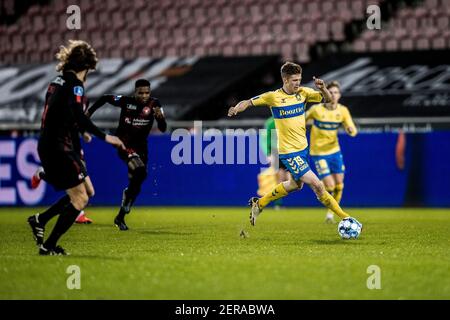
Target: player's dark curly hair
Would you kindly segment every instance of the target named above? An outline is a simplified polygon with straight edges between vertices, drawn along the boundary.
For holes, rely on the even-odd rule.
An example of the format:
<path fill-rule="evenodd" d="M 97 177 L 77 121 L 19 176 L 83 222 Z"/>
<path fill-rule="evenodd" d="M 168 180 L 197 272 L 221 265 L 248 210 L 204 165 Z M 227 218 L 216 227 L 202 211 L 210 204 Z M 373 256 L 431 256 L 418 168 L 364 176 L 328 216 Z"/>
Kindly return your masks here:
<path fill-rule="evenodd" d="M 62 72 L 68 70 L 74 70 L 75 72 L 79 72 L 85 70 L 95 70 L 98 61 L 97 56 L 95 51 L 90 44 L 84 41 L 80 40 L 68 40 L 68 46 L 60 46 L 59 52 L 56 54 L 56 58 L 60 61 L 59 62 L 56 68 L 57 72 Z"/>
<path fill-rule="evenodd" d="M 135 83 L 135 88 L 144 87 L 150 87 L 150 82 L 146 79 L 138 79 Z"/>
<path fill-rule="evenodd" d="M 328 89 L 335 87 L 336 88 L 340 91 L 340 85 L 338 81 L 334 80 L 327 84 L 326 88 L 327 86 L 327 90 Z"/>
<path fill-rule="evenodd" d="M 292 62 L 287 62 L 283 64 L 281 68 L 281 76 L 284 77 L 293 75 L 300 74 L 302 73 L 302 69 L 301 66 Z"/>

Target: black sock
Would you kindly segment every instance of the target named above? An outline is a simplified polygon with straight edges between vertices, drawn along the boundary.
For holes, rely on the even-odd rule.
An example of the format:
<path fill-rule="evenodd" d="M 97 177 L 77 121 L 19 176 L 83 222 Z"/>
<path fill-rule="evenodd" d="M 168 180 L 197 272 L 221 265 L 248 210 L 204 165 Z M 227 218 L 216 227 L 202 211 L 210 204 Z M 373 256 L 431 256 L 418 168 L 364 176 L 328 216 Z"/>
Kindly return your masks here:
<path fill-rule="evenodd" d="M 65 195 L 44 212 L 39 214 L 38 217 L 39 223 L 44 225 L 51 219 L 55 216 L 59 214 L 63 211 L 65 206 L 70 203 L 70 197 L 67 195 Z"/>
<path fill-rule="evenodd" d="M 117 216 L 117 218 L 121 219 L 122 221 L 124 218 L 126 213 L 124 209 L 121 207 Z"/>
<path fill-rule="evenodd" d="M 55 247 L 57 242 L 63 234 L 65 234 L 73 224 L 81 211 L 75 208 L 71 202 L 65 206 L 64 211 L 60 215 L 50 235 L 43 245 L 47 249 Z"/>
<path fill-rule="evenodd" d="M 142 176 L 139 176 L 138 174 L 138 176 L 131 178 L 128 186 L 125 192 L 126 198 L 126 203 L 130 203 L 132 205 L 140 193 L 142 184 L 145 180 L 146 175 Z"/>
<path fill-rule="evenodd" d="M 126 202 L 128 202 L 132 204 L 137 196 L 140 192 L 140 185 L 133 181 L 131 181 L 125 193 L 126 195 Z"/>

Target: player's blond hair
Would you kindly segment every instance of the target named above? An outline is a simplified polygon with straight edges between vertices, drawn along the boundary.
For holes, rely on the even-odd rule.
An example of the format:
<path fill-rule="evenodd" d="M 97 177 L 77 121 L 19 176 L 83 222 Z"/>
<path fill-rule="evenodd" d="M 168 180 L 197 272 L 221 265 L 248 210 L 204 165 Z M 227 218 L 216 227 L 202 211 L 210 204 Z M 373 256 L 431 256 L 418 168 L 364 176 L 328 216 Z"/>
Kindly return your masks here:
<path fill-rule="evenodd" d="M 97 56 L 95 51 L 90 44 L 84 41 L 80 40 L 69 40 L 67 46 L 60 46 L 59 51 L 56 55 L 56 58 L 60 61 L 56 67 L 56 71 L 61 72 L 67 70 L 73 70 L 77 72 L 85 70 L 95 70 L 98 61 Z"/>
<path fill-rule="evenodd" d="M 301 66 L 292 62 L 285 62 L 282 66 L 280 72 L 281 70 L 281 75 L 283 78 L 289 76 L 293 75 L 300 74 L 302 73 L 302 69 Z"/>
<path fill-rule="evenodd" d="M 338 81 L 334 80 L 327 84 L 326 88 L 327 86 L 327 90 L 328 89 L 335 87 L 336 88 L 340 91 L 341 91 L 340 87 L 340 83 Z"/>

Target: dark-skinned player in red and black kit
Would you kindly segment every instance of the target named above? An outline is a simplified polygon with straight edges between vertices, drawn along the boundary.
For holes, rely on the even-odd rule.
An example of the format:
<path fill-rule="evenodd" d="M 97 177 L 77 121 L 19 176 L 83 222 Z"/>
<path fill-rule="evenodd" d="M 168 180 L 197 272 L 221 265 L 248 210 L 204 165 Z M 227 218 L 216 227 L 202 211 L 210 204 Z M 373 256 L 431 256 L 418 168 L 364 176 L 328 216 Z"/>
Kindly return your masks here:
<path fill-rule="evenodd" d="M 134 202 L 141 191 L 141 187 L 147 176 L 148 149 L 147 140 L 155 120 L 160 131 L 165 132 L 167 128 L 167 124 L 159 100 L 151 96 L 150 82 L 145 79 L 140 79 L 135 82 L 135 91 L 133 96 L 111 95 L 104 95 L 89 108 L 86 113 L 89 118 L 96 110 L 107 103 L 117 107 L 121 108 L 119 124 L 115 134 L 125 143 L 126 150 L 118 150 L 119 157 L 127 164 L 129 183 L 123 192 L 121 206 L 118 214 L 114 220 L 114 224 L 122 231 L 129 230 L 125 222 L 125 215 L 129 213 Z"/>

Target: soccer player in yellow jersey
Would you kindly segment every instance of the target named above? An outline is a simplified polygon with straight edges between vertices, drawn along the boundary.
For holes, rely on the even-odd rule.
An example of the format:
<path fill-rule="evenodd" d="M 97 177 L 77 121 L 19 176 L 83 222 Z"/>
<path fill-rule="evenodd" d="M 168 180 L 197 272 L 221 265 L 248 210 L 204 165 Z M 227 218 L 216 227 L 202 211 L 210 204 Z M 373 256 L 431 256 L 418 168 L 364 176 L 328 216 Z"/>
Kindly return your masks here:
<path fill-rule="evenodd" d="M 311 130 L 310 143 L 310 155 L 319 177 L 324 184 L 327 191 L 332 194 L 337 203 L 341 201 L 344 185 L 344 177 L 345 167 L 338 140 L 337 131 L 342 124 L 349 135 L 353 137 L 357 135 L 357 130 L 352 120 L 349 110 L 344 106 L 338 103 L 341 96 L 339 83 L 334 81 L 326 86 L 331 95 L 331 102 L 316 104 L 311 107 L 306 113 L 306 121 L 313 121 Z M 333 217 L 333 213 L 329 210 L 326 217 L 326 222 L 334 222 Z"/>
<path fill-rule="evenodd" d="M 300 86 L 302 69 L 299 65 L 287 61 L 281 68 L 281 75 L 283 83 L 283 87 L 275 91 L 267 92 L 253 98 L 239 102 L 236 106 L 230 108 L 227 115 L 231 117 L 245 110 L 251 106 L 265 106 L 270 108 L 275 121 L 278 139 L 278 148 L 281 167 L 285 167 L 290 173 L 288 180 L 277 185 L 269 192 L 260 198 L 254 197 L 250 199 L 251 210 L 250 221 L 254 226 L 258 216 L 269 203 L 285 196 L 289 193 L 301 189 L 305 183 L 311 187 L 319 201 L 342 219 L 349 218 L 348 214 L 344 212 L 336 201 L 325 189 L 324 185 L 310 169 L 307 158 L 308 152 L 308 143 L 306 137 L 305 114 L 305 104 L 309 102 L 320 102 L 324 96 L 327 101 L 331 101 L 331 96 L 323 80 L 314 78 L 315 85 L 320 91 Z"/>

